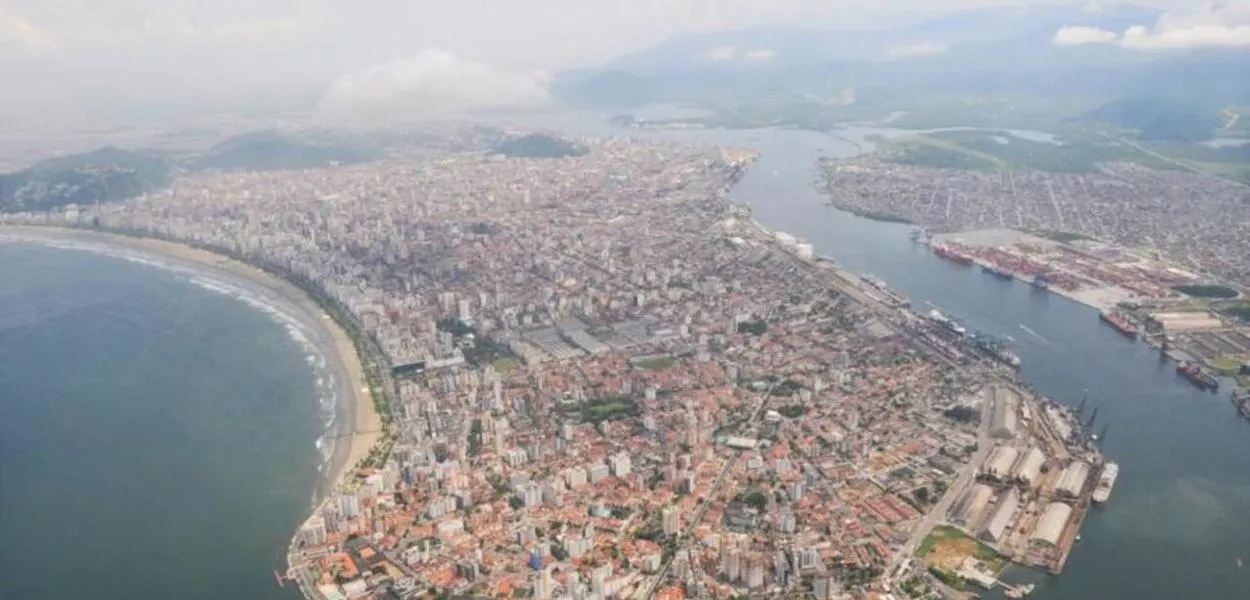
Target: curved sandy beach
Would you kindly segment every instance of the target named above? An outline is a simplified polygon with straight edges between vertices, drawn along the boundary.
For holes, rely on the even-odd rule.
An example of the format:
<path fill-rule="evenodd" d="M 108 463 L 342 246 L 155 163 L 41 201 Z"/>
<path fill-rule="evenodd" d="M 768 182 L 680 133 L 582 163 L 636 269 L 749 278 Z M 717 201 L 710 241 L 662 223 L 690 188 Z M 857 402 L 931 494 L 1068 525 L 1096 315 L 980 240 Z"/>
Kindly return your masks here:
<path fill-rule="evenodd" d="M 245 290 L 302 324 L 312 343 L 326 360 L 326 367 L 335 381 L 335 427 L 326 434 L 336 438 L 327 469 L 316 491 L 317 498 L 321 499 L 350 476 L 352 466 L 363 460 L 382 435 L 382 421 L 374 406 L 364 375 L 361 360 L 347 332 L 302 290 L 289 282 L 251 265 L 228 257 L 174 242 L 91 231 L 46 227 L 0 226 L 0 235 L 20 241 L 50 245 L 72 245 L 77 249 L 90 251 L 92 246 L 124 252 L 128 256 L 149 257 L 155 262 L 199 274 Z"/>

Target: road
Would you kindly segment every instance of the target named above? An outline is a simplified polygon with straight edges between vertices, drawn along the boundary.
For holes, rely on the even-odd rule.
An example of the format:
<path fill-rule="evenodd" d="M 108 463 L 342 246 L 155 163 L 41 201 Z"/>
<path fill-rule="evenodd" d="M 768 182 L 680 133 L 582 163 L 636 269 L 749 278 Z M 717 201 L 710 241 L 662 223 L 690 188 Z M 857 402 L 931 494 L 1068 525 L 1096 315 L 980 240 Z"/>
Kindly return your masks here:
<path fill-rule="evenodd" d="M 887 584 L 891 584 L 894 574 L 900 565 L 912 557 L 923 541 L 937 524 L 945 520 L 945 516 L 956 499 L 961 496 L 974 479 L 978 466 L 982 464 L 992 446 L 989 436 L 990 411 L 983 410 L 978 428 L 977 449 L 973 456 L 962 468 L 954 484 L 949 487 L 939 502 L 928 510 L 925 516 L 915 528 L 908 540 L 900 550 L 895 553 L 887 570 Z M 983 393 L 989 392 L 987 387 Z"/>

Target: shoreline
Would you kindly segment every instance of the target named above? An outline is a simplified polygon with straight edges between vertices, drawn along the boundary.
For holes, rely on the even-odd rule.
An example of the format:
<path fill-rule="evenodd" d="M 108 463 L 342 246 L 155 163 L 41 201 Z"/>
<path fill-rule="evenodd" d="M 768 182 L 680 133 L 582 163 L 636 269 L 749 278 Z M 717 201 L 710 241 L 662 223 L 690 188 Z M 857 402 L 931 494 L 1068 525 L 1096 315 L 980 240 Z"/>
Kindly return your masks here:
<path fill-rule="evenodd" d="M 10 234 L 16 241 L 109 255 L 91 248 L 120 250 L 138 258 L 153 258 L 168 264 L 151 266 L 174 272 L 185 270 L 193 274 L 202 274 L 252 293 L 287 316 L 295 319 L 316 337 L 308 341 L 326 361 L 324 369 L 335 381 L 334 425 L 317 439 L 327 439 L 334 446 L 328 461 L 323 463 L 319 453 L 318 478 L 310 508 L 315 510 L 332 492 L 346 482 L 353 467 L 365 459 L 382 438 L 382 418 L 374 405 L 364 371 L 363 361 L 346 329 L 332 317 L 327 310 L 306 292 L 290 281 L 257 266 L 225 255 L 178 242 L 111 232 L 48 226 L 0 225 L 0 234 Z M 65 247 L 60 244 L 73 244 L 77 247 Z"/>

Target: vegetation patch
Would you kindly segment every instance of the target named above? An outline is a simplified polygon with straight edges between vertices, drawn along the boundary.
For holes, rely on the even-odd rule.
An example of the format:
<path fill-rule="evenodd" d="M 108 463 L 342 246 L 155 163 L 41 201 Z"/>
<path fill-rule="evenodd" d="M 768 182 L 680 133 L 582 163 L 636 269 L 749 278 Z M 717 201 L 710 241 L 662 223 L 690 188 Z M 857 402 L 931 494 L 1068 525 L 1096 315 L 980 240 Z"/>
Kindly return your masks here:
<path fill-rule="evenodd" d="M 924 560 L 928 566 L 950 572 L 958 571 L 965 558 L 972 557 L 986 564 L 988 571 L 995 573 L 1000 572 L 1007 564 L 1007 560 L 991 547 L 967 535 L 957 528 L 945 525 L 939 525 L 928 535 L 917 550 L 917 556 Z"/>
<path fill-rule="evenodd" d="M 588 153 L 588 149 L 572 142 L 543 134 L 535 133 L 502 142 L 494 149 L 495 153 L 510 157 L 541 158 L 553 158 L 582 156 Z"/>
<path fill-rule="evenodd" d="M 1238 301 L 1236 302 L 1222 303 L 1215 309 L 1221 314 L 1238 319 L 1245 322 L 1250 323 L 1250 301 Z"/>
<path fill-rule="evenodd" d="M 628 417 L 638 416 L 641 412 L 641 408 L 635 400 L 627 396 L 609 396 L 600 398 L 589 399 L 582 403 L 574 406 L 583 422 L 598 424 L 607 421 Z"/>
<path fill-rule="evenodd" d="M 1095 238 L 1074 232 L 1054 231 L 1042 231 L 1036 233 L 1037 236 L 1060 243 L 1070 243 L 1080 241 L 1096 241 Z"/>
<path fill-rule="evenodd" d="M 761 335 L 767 331 L 768 325 L 766 321 L 762 320 L 739 322 L 736 328 L 738 333 L 749 333 L 755 335 Z"/>
<path fill-rule="evenodd" d="M 1195 284 L 1191 285 L 1180 285 L 1172 287 L 1174 290 L 1186 295 L 1199 298 L 1228 299 L 1236 298 L 1239 294 L 1236 290 L 1226 286 L 1215 284 Z"/>
<path fill-rule="evenodd" d="M 666 357 L 652 357 L 639 360 L 634 363 L 634 366 L 641 369 L 655 371 L 662 371 L 672 366 L 676 362 L 676 358 L 664 356 Z"/>
<path fill-rule="evenodd" d="M 1226 355 L 1215 358 L 1211 362 L 1211 367 L 1222 375 L 1229 376 L 1233 376 L 1239 373 L 1242 360 L 1236 356 Z"/>

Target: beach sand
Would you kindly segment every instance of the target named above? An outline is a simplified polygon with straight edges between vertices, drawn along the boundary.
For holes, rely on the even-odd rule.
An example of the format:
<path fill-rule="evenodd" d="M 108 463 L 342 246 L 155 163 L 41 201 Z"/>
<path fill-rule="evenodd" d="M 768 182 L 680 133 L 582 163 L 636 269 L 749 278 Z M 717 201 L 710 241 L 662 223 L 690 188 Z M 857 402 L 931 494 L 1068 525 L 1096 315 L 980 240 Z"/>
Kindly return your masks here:
<path fill-rule="evenodd" d="M 382 421 L 376 410 L 364 376 L 361 360 L 348 334 L 305 293 L 293 284 L 260 269 L 228 257 L 185 245 L 156 239 L 131 237 L 117 234 L 60 228 L 3 226 L 0 231 L 29 241 L 72 242 L 95 244 L 146 254 L 210 275 L 222 275 L 231 283 L 248 286 L 271 302 L 282 304 L 287 313 L 298 317 L 319 333 L 314 341 L 328 361 L 338 385 L 337 417 L 340 425 L 326 477 L 320 485 L 318 497 L 323 497 L 353 476 L 352 467 L 364 459 L 382 435 Z"/>

